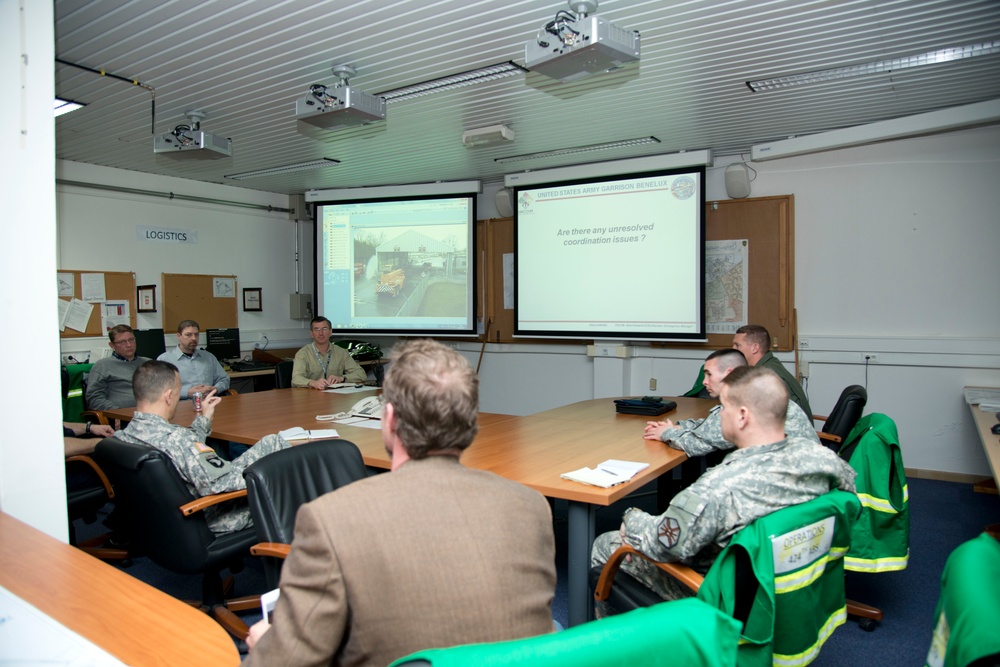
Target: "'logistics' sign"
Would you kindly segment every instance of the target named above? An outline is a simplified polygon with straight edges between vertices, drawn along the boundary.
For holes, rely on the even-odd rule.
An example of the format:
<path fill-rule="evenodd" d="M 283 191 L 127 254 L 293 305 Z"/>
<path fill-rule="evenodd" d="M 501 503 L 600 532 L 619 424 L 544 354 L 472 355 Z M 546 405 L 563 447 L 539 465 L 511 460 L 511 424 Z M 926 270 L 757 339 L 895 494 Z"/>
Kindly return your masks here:
<path fill-rule="evenodd" d="M 180 243 L 197 244 L 198 240 L 198 230 L 164 228 L 156 227 L 142 226 L 136 225 L 137 240 L 141 241 L 159 243 Z"/>

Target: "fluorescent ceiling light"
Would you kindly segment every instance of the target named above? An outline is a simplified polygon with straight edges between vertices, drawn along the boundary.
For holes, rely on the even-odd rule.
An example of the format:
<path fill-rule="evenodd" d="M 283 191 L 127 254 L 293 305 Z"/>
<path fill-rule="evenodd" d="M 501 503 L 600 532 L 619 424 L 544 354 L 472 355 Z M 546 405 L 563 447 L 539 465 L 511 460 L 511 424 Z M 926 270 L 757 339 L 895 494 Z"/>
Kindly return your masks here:
<path fill-rule="evenodd" d="M 531 153 L 494 159 L 498 163 L 508 163 L 527 160 L 597 151 L 639 145 L 661 143 L 655 136 L 644 137 L 597 144 Z"/>
<path fill-rule="evenodd" d="M 1000 122 L 1000 98 L 936 111 L 809 135 L 751 146 L 751 160 L 762 161 L 866 144 L 883 141 L 952 130 L 970 126 Z"/>
<path fill-rule="evenodd" d="M 823 82 L 864 75 L 888 72 L 926 65 L 942 63 L 972 57 L 1000 53 L 1000 40 L 971 45 L 943 49 L 935 51 L 886 60 L 817 71 L 745 82 L 752 92 L 770 91 L 807 84 Z"/>
<path fill-rule="evenodd" d="M 61 115 L 81 108 L 85 106 L 85 104 L 63 99 L 57 97 L 54 100 L 54 114 L 56 118 Z"/>
<path fill-rule="evenodd" d="M 407 86 L 378 93 L 388 103 L 409 99 L 426 95 L 526 73 L 529 71 L 512 61 L 508 61 L 484 67 Z"/>
<path fill-rule="evenodd" d="M 315 160 L 293 164 L 275 167 L 229 175 L 224 175 L 224 178 L 236 180 L 240 180 L 268 176 L 282 175 L 290 173 L 323 168 L 338 165 L 341 161 L 329 158 L 322 158 Z"/>
<path fill-rule="evenodd" d="M 306 191 L 304 195 L 306 202 L 329 201 L 340 201 L 352 199 L 374 199 L 392 197 L 402 197 L 440 195 L 463 195 L 471 193 L 482 193 L 481 180 L 467 180 L 412 184 L 377 186 L 369 186 Z"/>
<path fill-rule="evenodd" d="M 698 150 L 615 160 L 509 174 L 505 175 L 504 180 L 505 187 L 521 187 L 543 183 L 551 183 L 571 179 L 609 176 L 706 165 L 711 165 L 713 158 L 711 149 Z"/>

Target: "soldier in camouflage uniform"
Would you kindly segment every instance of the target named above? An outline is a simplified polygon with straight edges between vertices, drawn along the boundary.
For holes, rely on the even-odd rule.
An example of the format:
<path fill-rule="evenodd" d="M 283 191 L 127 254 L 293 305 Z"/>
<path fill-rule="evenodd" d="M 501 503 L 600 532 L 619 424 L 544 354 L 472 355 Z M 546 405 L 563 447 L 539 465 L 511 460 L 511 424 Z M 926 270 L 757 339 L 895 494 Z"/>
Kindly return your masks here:
<path fill-rule="evenodd" d="M 211 392 L 202 400 L 202 411 L 188 428 L 170 423 L 175 414 L 180 399 L 181 381 L 176 367 L 168 362 L 148 361 L 138 368 L 133 378 L 133 387 L 137 402 L 136 410 L 133 418 L 126 428 L 115 433 L 116 437 L 126 442 L 149 445 L 167 454 L 194 494 L 201 496 L 244 489 L 246 485 L 242 474 L 245 468 L 267 454 L 291 446 L 278 435 L 268 435 L 231 462 L 223 459 L 205 442 L 211 430 L 211 423 L 215 407 L 221 400 Z M 248 506 L 244 498 L 205 509 L 207 523 L 213 533 L 220 534 L 243 529 L 252 524 Z"/>
<path fill-rule="evenodd" d="M 784 420 L 788 407 L 788 392 L 778 376 L 767 368 L 744 366 L 733 370 L 722 382 L 720 419 L 723 437 L 736 445 L 737 450 L 728 454 L 721 465 L 711 468 L 692 485 L 674 497 L 665 514 L 654 516 L 633 508 L 626 511 L 620 531 L 606 533 L 598 537 L 592 549 L 592 565 L 602 566 L 623 541 L 659 562 L 682 561 L 704 574 L 735 532 L 753 521 L 785 507 L 803 503 L 837 488 L 854 492 L 854 471 L 831 451 L 819 444 L 800 438 L 784 436 Z M 667 600 L 691 596 L 693 592 L 642 558 L 630 558 L 621 568 Z M 599 603 L 598 616 L 614 613 L 605 603 Z"/>
<path fill-rule="evenodd" d="M 734 445 L 726 441 L 722 435 L 720 415 L 720 406 L 715 406 L 704 420 L 691 419 L 674 422 L 670 420 L 647 422 L 644 439 L 664 441 L 674 448 L 682 450 L 689 457 L 703 456 L 716 451 L 733 449 Z M 747 366 L 747 361 L 740 351 L 732 349 L 722 349 L 714 352 L 707 357 L 704 366 L 704 386 L 712 397 L 717 398 L 724 378 L 735 368 Z M 795 402 L 789 402 L 785 418 L 784 431 L 787 438 L 802 438 L 819 443 L 814 426 L 800 407 Z"/>

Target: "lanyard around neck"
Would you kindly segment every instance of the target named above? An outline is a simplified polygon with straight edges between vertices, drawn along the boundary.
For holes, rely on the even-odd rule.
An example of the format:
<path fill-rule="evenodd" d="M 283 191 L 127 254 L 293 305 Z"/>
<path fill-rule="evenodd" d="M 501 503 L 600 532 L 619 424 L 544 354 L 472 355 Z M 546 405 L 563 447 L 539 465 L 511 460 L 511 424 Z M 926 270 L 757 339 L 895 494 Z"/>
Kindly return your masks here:
<path fill-rule="evenodd" d="M 323 377 L 326 378 L 328 374 L 328 370 L 331 358 L 332 348 L 332 343 L 326 354 L 326 361 L 324 362 L 314 342 L 312 347 L 317 360 L 323 371 Z"/>

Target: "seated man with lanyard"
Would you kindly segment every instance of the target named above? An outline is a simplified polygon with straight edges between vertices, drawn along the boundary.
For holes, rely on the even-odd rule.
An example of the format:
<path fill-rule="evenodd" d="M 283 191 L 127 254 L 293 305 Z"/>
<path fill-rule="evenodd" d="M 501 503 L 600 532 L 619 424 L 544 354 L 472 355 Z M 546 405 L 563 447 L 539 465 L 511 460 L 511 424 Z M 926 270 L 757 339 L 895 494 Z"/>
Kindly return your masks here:
<path fill-rule="evenodd" d="M 230 388 L 230 379 L 215 356 L 206 350 L 197 348 L 200 328 L 198 323 L 192 320 L 184 320 L 179 323 L 177 330 L 178 346 L 159 355 L 157 360 L 171 363 L 178 370 L 181 381 L 181 400 L 193 399 L 195 393 L 200 393 L 204 396 L 213 390 L 219 395 Z"/>
<path fill-rule="evenodd" d="M 742 366 L 731 371 L 721 383 L 721 431 L 726 441 L 734 443 L 736 450 L 728 454 L 723 463 L 708 470 L 692 485 L 673 498 L 667 511 L 657 517 L 634 508 L 625 511 L 620 530 L 603 534 L 596 539 L 592 551 L 592 565 L 602 566 L 617 548 L 626 543 L 658 562 L 681 561 L 704 574 L 734 534 L 755 520 L 786 507 L 806 502 L 836 489 L 854 492 L 855 472 L 834 453 L 817 442 L 785 435 L 785 422 L 789 398 L 785 386 L 774 372 L 766 368 Z M 624 570 L 666 600 L 693 596 L 691 590 L 644 559 L 628 557 L 622 565 Z M 615 611 L 605 603 L 598 603 L 598 616 L 610 615 Z"/>
<path fill-rule="evenodd" d="M 347 351 L 330 343 L 332 324 L 326 317 L 318 316 L 311 321 L 310 330 L 313 342 L 300 349 L 295 355 L 291 383 L 292 387 L 309 387 L 322 390 L 339 383 L 363 383 L 367 377 L 365 370 L 356 362 Z"/>

